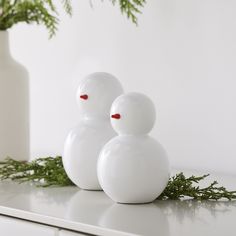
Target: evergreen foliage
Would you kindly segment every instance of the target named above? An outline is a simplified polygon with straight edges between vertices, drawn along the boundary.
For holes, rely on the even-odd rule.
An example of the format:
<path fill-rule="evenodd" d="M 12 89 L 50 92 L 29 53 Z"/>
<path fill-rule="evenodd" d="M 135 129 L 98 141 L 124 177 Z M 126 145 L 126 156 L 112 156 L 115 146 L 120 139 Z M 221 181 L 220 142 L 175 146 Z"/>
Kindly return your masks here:
<path fill-rule="evenodd" d="M 19 23 L 24 22 L 28 24 L 35 23 L 42 25 L 44 25 L 47 29 L 51 38 L 56 33 L 57 27 L 59 21 L 56 7 L 52 0 L 0 0 L 0 30 L 6 30 Z M 70 16 L 72 12 L 71 4 L 70 0 L 61 0 L 65 10 Z"/>
<path fill-rule="evenodd" d="M 6 30 L 19 23 L 22 22 L 29 24 L 34 23 L 41 25 L 43 25 L 47 28 L 50 37 L 54 36 L 57 30 L 57 26 L 59 22 L 58 14 L 56 6 L 53 0 L 0 0 L 0 30 Z M 121 12 L 131 19 L 133 23 L 137 24 L 137 14 L 141 13 L 140 9 L 144 6 L 145 0 L 110 0 L 114 5 L 119 4 Z M 72 9 L 71 0 L 60 0 L 66 12 L 70 15 L 72 14 Z"/>
<path fill-rule="evenodd" d="M 224 199 L 231 200 L 236 199 L 236 191 L 228 191 L 225 187 L 221 186 L 218 186 L 218 182 L 214 181 L 209 185 L 205 187 L 201 188 L 198 184 L 209 176 L 209 174 L 204 175 L 200 176 L 195 176 L 193 175 L 189 177 L 187 177 L 181 172 L 170 178 L 168 183 L 167 186 L 163 192 L 158 198 L 158 199 L 163 200 L 169 199 L 173 200 L 177 200 L 185 198 L 188 198 L 198 200 L 217 200 Z"/>
<path fill-rule="evenodd" d="M 8 179 L 21 182 L 32 181 L 39 187 L 58 186 L 69 186 L 74 185 L 68 177 L 63 167 L 62 159 L 61 155 L 54 158 L 52 157 L 40 158 L 35 160 L 31 162 L 23 162 L 14 160 L 8 157 L 4 162 L 0 163 L 0 179 L 3 180 Z M 187 177 L 181 172 L 170 178 L 167 186 L 163 192 L 158 198 L 160 200 L 179 200 L 188 198 L 196 200 L 219 200 L 223 199 L 232 200 L 236 199 L 236 191 L 228 191 L 225 187 L 219 186 L 216 180 L 209 185 L 201 189 L 198 183 L 210 175 L 197 176 L 193 176 Z"/>
<path fill-rule="evenodd" d="M 137 24 L 137 14 L 140 14 L 141 12 L 141 10 L 140 9 L 144 7 L 144 5 L 146 2 L 146 0 L 112 0 L 112 2 L 114 5 L 118 3 L 120 7 L 121 12 L 127 16 L 129 20 L 130 19 L 131 19 L 133 23 Z"/>
<path fill-rule="evenodd" d="M 27 162 L 17 161 L 8 157 L 4 162 L 0 163 L 0 180 L 10 179 L 14 181 L 24 182 L 29 181 L 33 181 L 39 186 L 43 187 L 50 186 L 64 186 L 73 185 L 73 184 L 68 177 L 63 167 L 62 158 L 60 156 L 54 157 L 39 158 L 31 162 Z"/>

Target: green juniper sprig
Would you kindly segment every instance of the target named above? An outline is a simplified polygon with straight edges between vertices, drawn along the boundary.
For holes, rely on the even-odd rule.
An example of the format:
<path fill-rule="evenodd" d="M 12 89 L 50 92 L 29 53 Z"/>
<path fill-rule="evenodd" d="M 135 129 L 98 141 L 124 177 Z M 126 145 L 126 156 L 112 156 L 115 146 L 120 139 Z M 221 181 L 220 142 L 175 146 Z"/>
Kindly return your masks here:
<path fill-rule="evenodd" d="M 55 35 L 59 21 L 57 9 L 55 4 L 53 0 L 0 0 L 0 30 L 4 31 L 8 29 L 21 22 L 29 24 L 35 23 L 39 25 L 44 25 L 48 31 L 50 38 Z M 141 14 L 141 8 L 143 8 L 146 0 L 110 0 L 114 5 L 119 4 L 120 9 L 122 13 L 126 15 L 133 23 L 137 24 L 137 14 Z M 72 15 L 72 5 L 71 0 L 60 0 L 67 14 Z"/>
<path fill-rule="evenodd" d="M 10 179 L 10 180 L 22 182 L 31 181 L 35 182 L 39 186 L 43 187 L 54 186 L 65 186 L 74 185 L 68 177 L 63 167 L 62 158 L 58 156 L 54 158 L 53 157 L 39 158 L 30 162 L 25 162 L 19 161 L 13 160 L 15 159 L 8 158 L 3 162 L 0 163 L 0 179 L 3 180 Z"/>
<path fill-rule="evenodd" d="M 187 177 L 181 172 L 170 178 L 168 183 L 167 186 L 163 192 L 158 198 L 158 199 L 163 200 L 170 199 L 174 200 L 183 199 L 187 197 L 192 199 L 199 200 L 215 200 L 226 199 L 231 200 L 236 199 L 236 191 L 228 191 L 225 187 L 219 186 L 217 181 L 213 181 L 209 186 L 202 188 L 201 188 L 197 185 L 200 181 L 205 180 L 205 178 L 209 176 L 209 174 L 204 175 L 200 176 L 193 176 Z"/>
<path fill-rule="evenodd" d="M 141 12 L 141 8 L 143 8 L 145 3 L 146 3 L 146 0 L 111 0 L 114 6 L 115 5 L 118 3 L 120 8 L 121 12 L 126 15 L 128 19 L 131 19 L 133 23 L 137 24 L 137 14 L 140 14 Z"/>
<path fill-rule="evenodd" d="M 30 181 L 35 182 L 37 186 L 43 187 L 54 186 L 71 186 L 75 184 L 71 181 L 68 177 L 64 169 L 61 156 L 54 157 L 39 158 L 30 162 L 15 161 L 14 159 L 8 158 L 3 162 L 0 163 L 0 179 L 3 180 L 9 179 L 15 181 L 23 182 Z M 200 188 L 198 184 L 210 175 L 194 176 L 187 177 L 181 172 L 170 178 L 166 188 L 163 192 L 158 198 L 160 200 L 180 200 L 188 198 L 196 200 L 218 200 L 223 199 L 232 200 L 236 199 L 236 191 L 229 191 L 224 187 L 218 186 L 218 183 L 216 181 L 212 182 L 208 187 Z"/>
<path fill-rule="evenodd" d="M 24 22 L 28 24 L 35 23 L 39 25 L 44 25 L 47 29 L 49 33 L 49 37 L 54 36 L 57 30 L 57 26 L 59 21 L 58 14 L 56 7 L 52 0 L 0 0 L 0 30 L 6 30 L 21 22 Z M 72 14 L 71 0 L 61 0 L 62 3 L 66 12 L 70 15 Z"/>

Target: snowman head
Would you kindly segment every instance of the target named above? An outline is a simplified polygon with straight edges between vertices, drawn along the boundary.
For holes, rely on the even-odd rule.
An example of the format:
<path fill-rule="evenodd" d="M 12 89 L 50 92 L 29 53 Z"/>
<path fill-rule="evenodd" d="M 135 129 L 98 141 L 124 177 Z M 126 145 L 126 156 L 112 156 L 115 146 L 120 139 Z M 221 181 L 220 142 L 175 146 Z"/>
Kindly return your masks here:
<path fill-rule="evenodd" d="M 102 72 L 96 72 L 85 77 L 80 84 L 77 90 L 77 101 L 83 115 L 88 118 L 109 118 L 109 114 L 112 103 L 119 95 L 123 93 L 123 89 L 120 83 L 117 78 L 112 75 L 108 73 Z"/>
<path fill-rule="evenodd" d="M 156 116 L 155 108 L 153 102 L 145 95 L 140 93 L 133 92 L 125 94 L 120 96 L 116 99 L 112 105 L 110 114 L 111 118 L 111 122 L 114 129 L 118 134 L 124 134 L 133 135 L 146 134 L 150 132 L 155 122 Z"/>

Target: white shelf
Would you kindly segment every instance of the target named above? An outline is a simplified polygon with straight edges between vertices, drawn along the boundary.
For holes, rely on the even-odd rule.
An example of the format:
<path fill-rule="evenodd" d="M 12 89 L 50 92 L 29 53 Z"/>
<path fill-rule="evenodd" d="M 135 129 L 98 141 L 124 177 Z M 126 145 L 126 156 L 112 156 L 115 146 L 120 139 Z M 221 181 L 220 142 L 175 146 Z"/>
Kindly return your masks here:
<path fill-rule="evenodd" d="M 18 218 L 63 229 L 72 230 L 79 233 L 85 233 L 97 235 L 112 236 L 120 235 L 127 236 L 135 235 L 176 236 L 207 236 L 212 235 L 216 236 L 221 235 L 234 236 L 236 231 L 236 226 L 235 222 L 236 216 L 236 201 L 215 202 L 211 201 L 200 202 L 192 201 L 157 201 L 151 204 L 137 205 L 125 205 L 114 203 L 102 191 L 85 191 L 75 187 L 51 188 L 38 188 L 30 184 L 21 184 L 5 181 L 0 183 L 0 214 Z M 236 177 L 219 175 L 213 175 L 209 180 L 216 179 L 222 184 L 231 189 L 236 189 Z M 190 172 L 195 174 L 197 172 Z"/>

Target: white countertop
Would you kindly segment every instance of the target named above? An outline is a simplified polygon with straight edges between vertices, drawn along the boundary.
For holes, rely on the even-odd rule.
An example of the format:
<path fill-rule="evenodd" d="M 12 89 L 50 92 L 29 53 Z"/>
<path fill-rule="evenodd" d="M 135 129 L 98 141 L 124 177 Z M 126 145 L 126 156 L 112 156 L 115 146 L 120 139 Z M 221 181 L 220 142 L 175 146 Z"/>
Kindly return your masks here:
<path fill-rule="evenodd" d="M 236 235 L 236 201 L 223 201 L 219 202 L 211 201 L 198 202 L 189 200 L 181 201 L 155 201 L 154 203 L 141 205 L 125 205 L 114 203 L 102 191 L 84 191 L 76 187 L 50 188 L 40 188 L 28 183 L 21 184 L 5 181 L 0 183 L 0 214 L 11 216 L 36 222 L 72 230 L 98 235 L 106 235 L 110 236 L 121 235 L 131 235 L 190 236 L 208 236 L 212 235 L 217 236 L 232 236 Z M 215 179 L 230 189 L 236 189 L 236 177 L 220 175 L 212 175 L 209 180 Z M 190 173 L 196 174 L 195 171 Z"/>

